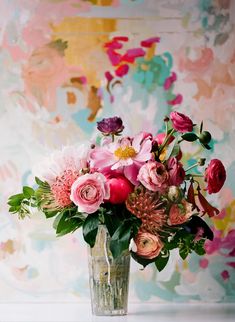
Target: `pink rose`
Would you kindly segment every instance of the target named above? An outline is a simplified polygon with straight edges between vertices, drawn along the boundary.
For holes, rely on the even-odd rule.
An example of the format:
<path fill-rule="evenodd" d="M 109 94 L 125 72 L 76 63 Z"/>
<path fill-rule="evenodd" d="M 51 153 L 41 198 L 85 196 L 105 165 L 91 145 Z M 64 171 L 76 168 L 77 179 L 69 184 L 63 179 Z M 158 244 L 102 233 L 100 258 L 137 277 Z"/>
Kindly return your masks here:
<path fill-rule="evenodd" d="M 191 119 L 187 116 L 181 113 L 175 111 L 170 113 L 170 120 L 171 118 L 173 128 L 177 131 L 182 133 L 187 132 L 191 132 L 193 129 L 193 123 Z"/>
<path fill-rule="evenodd" d="M 207 183 L 207 189 L 209 194 L 216 193 L 220 191 L 226 179 L 226 171 L 221 161 L 217 159 L 212 159 L 209 164 L 205 172 L 205 180 Z"/>
<path fill-rule="evenodd" d="M 78 206 L 78 211 L 83 212 L 90 214 L 95 212 L 100 206 L 100 205 L 104 200 L 109 198 L 110 194 L 109 188 L 105 177 L 103 174 L 95 172 L 96 173 L 82 175 L 76 179 L 71 188 L 71 193 L 70 198 L 74 203 L 74 204 Z"/>
<path fill-rule="evenodd" d="M 168 223 L 170 225 L 178 225 L 182 224 L 188 220 L 192 215 L 192 205 L 185 200 L 182 200 L 181 203 L 177 204 L 173 204 L 170 209 Z"/>
<path fill-rule="evenodd" d="M 141 182 L 143 186 L 152 191 L 158 191 L 163 192 L 168 187 L 168 183 L 169 175 L 165 167 L 162 163 L 154 161 L 149 161 L 146 163 L 140 168 L 139 173 L 137 179 Z"/>
<path fill-rule="evenodd" d="M 152 259 L 158 256 L 163 248 L 163 244 L 158 236 L 147 232 L 139 232 L 135 238 L 134 240 L 136 247 L 136 254 L 141 257 L 148 259 Z"/>
<path fill-rule="evenodd" d="M 185 176 L 185 172 L 181 163 L 175 157 L 169 159 L 167 164 L 169 173 L 169 181 L 170 185 L 179 186 L 184 180 Z"/>
<path fill-rule="evenodd" d="M 120 175 L 115 177 L 107 179 L 107 184 L 109 185 L 110 191 L 110 198 L 107 200 L 105 201 L 108 201 L 113 204 L 120 204 L 126 201 L 127 198 L 130 193 L 133 192 L 134 187 L 133 186 L 128 179 L 123 176 Z"/>

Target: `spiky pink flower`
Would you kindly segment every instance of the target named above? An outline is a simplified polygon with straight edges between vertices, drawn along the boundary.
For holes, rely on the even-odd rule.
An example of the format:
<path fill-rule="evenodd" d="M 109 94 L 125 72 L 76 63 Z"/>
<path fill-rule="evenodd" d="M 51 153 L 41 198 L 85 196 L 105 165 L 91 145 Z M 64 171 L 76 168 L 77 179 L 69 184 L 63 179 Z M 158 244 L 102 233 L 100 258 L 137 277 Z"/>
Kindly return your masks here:
<path fill-rule="evenodd" d="M 59 151 L 55 152 L 49 159 L 46 159 L 41 163 L 34 169 L 35 174 L 42 180 L 47 182 L 50 188 L 47 194 L 44 195 L 48 197 L 47 208 L 63 208 L 70 205 L 72 202 L 70 198 L 71 188 L 72 185 L 75 181 L 81 174 L 81 170 L 87 168 L 87 149 L 84 145 L 76 147 L 68 146 Z"/>

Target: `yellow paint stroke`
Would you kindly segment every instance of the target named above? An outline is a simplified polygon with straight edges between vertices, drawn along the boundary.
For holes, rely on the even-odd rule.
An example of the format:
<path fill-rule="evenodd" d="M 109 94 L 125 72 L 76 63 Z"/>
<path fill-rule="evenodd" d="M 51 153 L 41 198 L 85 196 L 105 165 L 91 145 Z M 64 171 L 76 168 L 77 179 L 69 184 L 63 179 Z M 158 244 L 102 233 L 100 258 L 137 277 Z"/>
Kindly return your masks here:
<path fill-rule="evenodd" d="M 235 218 L 235 200 L 233 200 L 225 209 L 226 214 L 224 218 L 215 219 L 217 218 L 215 217 L 212 218 L 214 225 L 216 229 L 222 231 L 223 236 L 225 237 L 232 228 L 233 226 L 234 228 Z"/>
<path fill-rule="evenodd" d="M 104 44 L 110 40 L 109 33 L 116 31 L 116 19 L 98 18 L 74 17 L 67 17 L 59 25 L 51 25 L 52 31 L 52 40 L 55 41 L 61 39 L 67 43 L 67 47 L 64 52 L 64 59 L 68 65 L 76 66 L 80 71 L 80 75 L 75 75 L 73 77 L 86 76 L 88 92 L 84 95 L 88 98 L 87 107 L 92 111 L 88 119 L 92 122 L 101 106 L 101 102 L 100 98 L 97 94 L 97 90 L 101 85 L 101 80 L 103 79 L 105 71 L 110 70 L 110 63 L 104 49 Z"/>
<path fill-rule="evenodd" d="M 10 240 L 5 241 L 7 242 L 1 243 L 1 250 L 5 252 L 5 253 L 12 254 L 13 254 L 15 250 L 13 240 L 12 240 L 8 239 Z"/>

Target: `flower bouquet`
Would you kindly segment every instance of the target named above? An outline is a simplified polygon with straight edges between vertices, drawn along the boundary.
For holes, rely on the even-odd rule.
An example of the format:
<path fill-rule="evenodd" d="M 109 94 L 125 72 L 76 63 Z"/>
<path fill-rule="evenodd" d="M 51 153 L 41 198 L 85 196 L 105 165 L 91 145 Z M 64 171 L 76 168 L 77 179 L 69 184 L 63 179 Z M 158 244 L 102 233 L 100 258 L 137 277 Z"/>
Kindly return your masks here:
<path fill-rule="evenodd" d="M 210 218 L 220 212 L 206 200 L 205 193 L 217 193 L 222 187 L 226 178 L 226 171 L 221 161 L 213 158 L 203 171 L 199 171 L 206 163 L 205 159 L 201 158 L 187 168 L 182 164 L 186 162 L 179 144 L 184 141 L 199 143 L 204 149 L 210 149 L 211 134 L 203 129 L 203 124 L 196 126 L 188 116 L 174 111 L 164 119 L 165 132 L 156 134 L 142 132 L 134 136 L 122 136 L 124 126 L 120 117 L 106 118 L 96 124 L 100 133 L 94 144 L 67 147 L 51 156 L 50 160 L 43 164 L 43 170 L 35 179 L 37 186 L 36 190 L 24 185 L 22 193 L 9 197 L 10 213 L 18 213 L 20 218 L 30 215 L 34 206 L 44 213 L 47 218 L 55 217 L 53 225 L 58 236 L 72 233 L 82 226 L 84 240 L 89 246 L 90 283 L 93 313 L 99 315 L 127 314 L 128 279 L 130 256 L 144 267 L 152 262 L 160 272 L 167 264 L 172 249 L 178 248 L 180 257 L 184 259 L 193 251 L 200 255 L 205 254 L 204 245 L 206 239 L 213 240 L 213 232 L 203 218 L 206 213 Z"/>

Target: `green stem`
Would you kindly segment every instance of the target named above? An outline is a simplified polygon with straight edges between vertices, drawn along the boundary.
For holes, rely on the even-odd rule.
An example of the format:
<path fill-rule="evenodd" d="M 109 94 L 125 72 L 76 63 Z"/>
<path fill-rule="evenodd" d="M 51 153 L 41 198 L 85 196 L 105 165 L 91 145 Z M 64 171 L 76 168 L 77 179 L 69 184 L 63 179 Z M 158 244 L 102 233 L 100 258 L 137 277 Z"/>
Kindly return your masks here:
<path fill-rule="evenodd" d="M 170 134 L 166 135 L 164 140 L 159 150 L 159 156 L 165 147 L 169 142 L 170 138 L 176 131 L 173 129 L 168 133 Z M 167 129 L 167 126 L 166 127 Z"/>
<path fill-rule="evenodd" d="M 198 166 L 198 162 L 193 165 L 187 168 L 185 171 L 186 172 L 192 169 L 193 168 Z"/>

